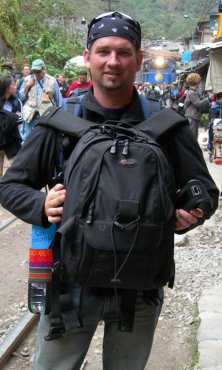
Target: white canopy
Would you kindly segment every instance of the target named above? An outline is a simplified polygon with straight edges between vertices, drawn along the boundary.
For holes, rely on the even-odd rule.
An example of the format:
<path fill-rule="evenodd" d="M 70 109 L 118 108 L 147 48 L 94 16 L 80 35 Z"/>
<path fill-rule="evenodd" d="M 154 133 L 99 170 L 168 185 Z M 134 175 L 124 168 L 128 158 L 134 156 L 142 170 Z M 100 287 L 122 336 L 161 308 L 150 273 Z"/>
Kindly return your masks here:
<path fill-rule="evenodd" d="M 75 63 L 77 66 L 82 67 L 85 65 L 84 62 L 84 57 L 81 55 L 74 57 L 67 61 L 66 64 L 69 63 Z"/>

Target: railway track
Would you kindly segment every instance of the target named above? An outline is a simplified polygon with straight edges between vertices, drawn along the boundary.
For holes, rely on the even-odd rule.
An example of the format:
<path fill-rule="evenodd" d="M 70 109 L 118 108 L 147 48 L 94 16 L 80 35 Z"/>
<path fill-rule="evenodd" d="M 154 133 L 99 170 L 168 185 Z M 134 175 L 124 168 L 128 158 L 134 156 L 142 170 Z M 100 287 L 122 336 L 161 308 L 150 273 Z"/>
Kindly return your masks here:
<path fill-rule="evenodd" d="M 5 339 L 0 345 L 0 369 L 4 369 L 5 366 L 8 362 L 13 352 L 17 349 L 19 345 L 21 345 L 25 337 L 26 339 L 28 335 L 29 335 L 34 326 L 37 324 L 38 320 L 38 316 L 34 315 L 29 312 L 27 312 L 12 331 L 7 335 Z"/>
<path fill-rule="evenodd" d="M 9 218 L 0 222 L 0 231 L 7 227 L 8 226 L 17 219 L 15 216 L 13 216 Z"/>
<path fill-rule="evenodd" d="M 23 342 L 29 335 L 37 323 L 39 318 L 38 315 L 32 315 L 27 309 L 22 316 L 17 322 L 14 326 L 5 336 L 3 340 L 0 344 L 0 369 L 5 369 L 12 355 L 16 350 Z M 23 225 L 20 220 L 16 223 L 18 219 L 14 216 L 5 210 L 0 206 L 0 215 L 1 219 L 0 224 L 0 238 L 2 246 L 3 254 L 4 252 L 4 248 L 9 240 L 14 239 L 15 237 L 15 241 L 17 237 L 16 233 L 23 235 Z M 7 286 L 7 278 L 3 271 L 1 279 L 2 283 Z M 1 310 L 1 320 L 3 322 L 6 316 L 6 320 L 9 320 L 3 310 Z M 8 306 L 8 299 L 6 298 L 7 294 L 3 294 L 5 301 L 5 305 Z M 11 285 L 10 284 L 6 293 L 11 294 L 10 289 Z M 16 297 L 11 299 L 14 305 L 14 301 Z M 4 253 L 2 258 L 4 261 Z M 20 275 L 24 274 L 20 271 Z M 17 265 L 19 270 L 20 265 Z"/>

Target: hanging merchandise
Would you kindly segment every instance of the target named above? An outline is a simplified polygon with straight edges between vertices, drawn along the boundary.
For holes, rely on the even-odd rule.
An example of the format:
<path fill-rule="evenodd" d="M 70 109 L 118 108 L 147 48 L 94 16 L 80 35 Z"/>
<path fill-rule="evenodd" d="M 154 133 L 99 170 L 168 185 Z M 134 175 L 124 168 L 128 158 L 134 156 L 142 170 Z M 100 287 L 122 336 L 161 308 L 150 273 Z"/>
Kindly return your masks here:
<path fill-rule="evenodd" d="M 222 119 L 214 119 L 213 132 L 213 136 L 214 136 L 213 140 L 214 154 L 214 162 L 215 164 L 222 165 Z"/>

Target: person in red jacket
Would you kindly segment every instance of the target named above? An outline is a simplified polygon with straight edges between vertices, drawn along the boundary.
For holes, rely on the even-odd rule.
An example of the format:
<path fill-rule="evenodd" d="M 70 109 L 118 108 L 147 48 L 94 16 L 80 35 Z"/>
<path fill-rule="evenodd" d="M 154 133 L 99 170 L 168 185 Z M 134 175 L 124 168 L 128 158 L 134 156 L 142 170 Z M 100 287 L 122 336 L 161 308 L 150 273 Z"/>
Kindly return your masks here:
<path fill-rule="evenodd" d="M 74 80 L 68 89 L 66 93 L 66 97 L 70 97 L 75 89 L 87 89 L 92 85 L 92 81 L 87 79 L 87 71 L 83 71 L 85 70 L 81 71 L 80 70 L 79 77 L 77 80 Z"/>

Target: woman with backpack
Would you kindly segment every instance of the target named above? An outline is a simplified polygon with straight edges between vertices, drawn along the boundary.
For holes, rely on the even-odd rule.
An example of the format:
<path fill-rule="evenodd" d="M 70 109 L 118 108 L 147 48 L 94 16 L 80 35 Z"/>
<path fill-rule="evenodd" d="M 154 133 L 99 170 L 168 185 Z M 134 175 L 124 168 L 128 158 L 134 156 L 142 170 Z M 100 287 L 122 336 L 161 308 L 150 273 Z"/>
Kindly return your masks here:
<path fill-rule="evenodd" d="M 200 84 L 201 80 L 201 76 L 197 73 L 190 73 L 186 79 L 186 83 L 190 86 L 189 90 L 186 94 L 186 98 L 184 104 L 185 111 L 185 115 L 188 119 L 190 128 L 193 132 L 196 138 L 198 137 L 198 127 L 200 119 L 201 114 L 206 105 L 209 105 L 209 99 L 208 97 L 204 98 L 201 96 L 199 89 Z"/>
<path fill-rule="evenodd" d="M 22 104 L 20 100 L 16 97 L 16 83 L 11 75 L 7 75 L 0 78 L 0 152 L 1 164 L 0 173 L 4 174 L 6 170 L 11 164 L 13 161 L 15 156 L 21 147 L 21 142 L 22 140 L 19 133 L 18 126 L 20 124 L 23 122 L 22 111 Z"/>

